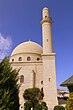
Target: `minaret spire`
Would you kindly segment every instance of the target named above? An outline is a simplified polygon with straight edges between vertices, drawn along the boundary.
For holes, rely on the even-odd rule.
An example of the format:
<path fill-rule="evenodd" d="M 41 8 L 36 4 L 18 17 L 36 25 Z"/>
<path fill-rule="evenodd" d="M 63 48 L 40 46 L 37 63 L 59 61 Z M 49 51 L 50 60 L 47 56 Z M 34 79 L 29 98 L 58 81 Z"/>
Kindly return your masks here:
<path fill-rule="evenodd" d="M 43 43 L 43 54 L 52 53 L 53 53 L 53 49 L 52 38 L 52 29 L 51 31 L 52 23 L 52 18 L 51 20 L 50 15 L 48 10 L 49 9 L 45 7 L 42 11 L 42 19 L 41 23 L 42 27 L 42 31 Z"/>

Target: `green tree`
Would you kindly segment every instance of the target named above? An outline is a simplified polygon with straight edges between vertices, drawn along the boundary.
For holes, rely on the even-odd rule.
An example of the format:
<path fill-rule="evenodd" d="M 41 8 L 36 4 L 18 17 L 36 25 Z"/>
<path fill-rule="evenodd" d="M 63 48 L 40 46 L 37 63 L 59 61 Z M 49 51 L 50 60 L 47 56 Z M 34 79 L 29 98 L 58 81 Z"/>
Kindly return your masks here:
<path fill-rule="evenodd" d="M 35 107 L 34 110 L 48 110 L 48 108 L 45 102 L 40 102 L 42 103 L 38 103 Z"/>
<path fill-rule="evenodd" d="M 72 91 L 69 95 L 69 97 L 66 104 L 66 110 L 73 110 L 73 93 Z"/>
<path fill-rule="evenodd" d="M 35 110 L 41 110 L 43 107 L 43 110 L 47 110 L 48 109 L 44 109 L 46 105 L 45 105 L 40 101 L 42 100 L 44 96 L 43 91 L 38 88 L 29 88 L 25 90 L 23 96 L 26 101 L 24 104 L 24 108 L 27 108 L 24 110 L 28 110 L 28 107 L 25 106 L 29 104 L 30 109 L 29 110 L 32 108 Z M 31 103 L 31 104 L 30 105 L 30 103 Z M 46 103 L 45 102 L 45 104 L 46 104 Z M 31 107 L 30 108 L 30 106 L 31 106 Z"/>
<path fill-rule="evenodd" d="M 42 105 L 42 109 L 44 110 L 48 110 L 48 108 L 45 102 L 42 102 L 41 105 Z"/>
<path fill-rule="evenodd" d="M 35 106 L 34 110 L 42 110 L 42 105 L 39 103 Z"/>
<path fill-rule="evenodd" d="M 24 103 L 24 110 L 31 110 L 32 106 L 32 103 L 28 101 Z"/>
<path fill-rule="evenodd" d="M 18 79 L 17 78 L 19 70 L 13 69 L 12 68 L 10 63 L 9 62 L 8 58 L 4 58 L 0 63 L 0 110 L 19 110 L 19 101 L 18 92 L 19 86 L 17 84 Z"/>

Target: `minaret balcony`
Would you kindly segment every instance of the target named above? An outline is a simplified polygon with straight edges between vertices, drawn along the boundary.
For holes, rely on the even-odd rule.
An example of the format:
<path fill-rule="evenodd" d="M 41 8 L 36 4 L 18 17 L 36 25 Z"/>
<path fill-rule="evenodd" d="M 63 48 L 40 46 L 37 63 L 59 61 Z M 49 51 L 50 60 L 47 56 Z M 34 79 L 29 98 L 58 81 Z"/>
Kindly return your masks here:
<path fill-rule="evenodd" d="M 51 24 L 52 24 L 52 19 L 49 17 L 45 17 L 43 20 L 42 18 L 41 25 L 45 22 L 47 22 Z"/>

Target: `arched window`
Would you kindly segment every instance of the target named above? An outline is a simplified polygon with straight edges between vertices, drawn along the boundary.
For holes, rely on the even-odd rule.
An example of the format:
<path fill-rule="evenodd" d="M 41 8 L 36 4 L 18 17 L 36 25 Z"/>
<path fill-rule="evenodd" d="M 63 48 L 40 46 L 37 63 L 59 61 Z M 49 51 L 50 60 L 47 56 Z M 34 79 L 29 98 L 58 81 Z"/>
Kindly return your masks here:
<path fill-rule="evenodd" d="M 27 57 L 27 61 L 30 61 L 32 59 L 29 57 Z"/>
<path fill-rule="evenodd" d="M 23 83 L 24 81 L 24 76 L 22 74 L 20 77 L 20 83 Z"/>
<path fill-rule="evenodd" d="M 22 57 L 19 57 L 19 61 L 22 61 Z"/>
<path fill-rule="evenodd" d="M 14 60 L 15 59 L 12 59 L 12 63 Z"/>
<path fill-rule="evenodd" d="M 41 81 L 42 86 L 43 85 L 43 81 Z"/>

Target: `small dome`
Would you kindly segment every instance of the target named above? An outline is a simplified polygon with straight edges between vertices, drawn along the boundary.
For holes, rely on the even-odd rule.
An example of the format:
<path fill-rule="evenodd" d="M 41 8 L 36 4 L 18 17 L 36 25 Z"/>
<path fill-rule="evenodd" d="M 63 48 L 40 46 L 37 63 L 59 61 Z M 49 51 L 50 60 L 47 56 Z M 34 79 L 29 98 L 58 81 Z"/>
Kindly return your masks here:
<path fill-rule="evenodd" d="M 31 41 L 26 41 L 28 42 L 24 42 L 18 45 L 13 51 L 11 55 L 11 56 L 16 54 L 23 53 L 34 53 L 41 54 L 43 51 L 42 46 L 40 46 L 40 45 L 36 43 Z"/>

